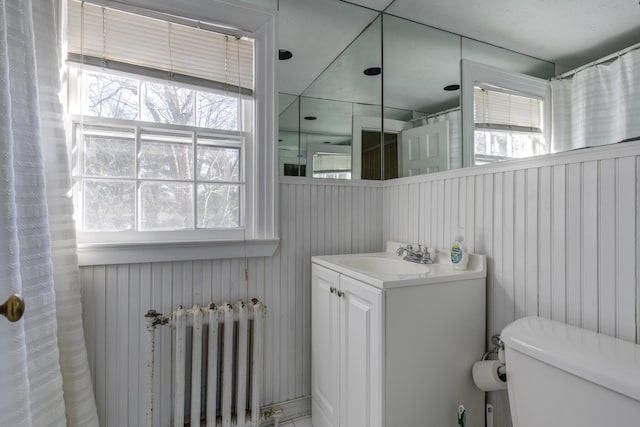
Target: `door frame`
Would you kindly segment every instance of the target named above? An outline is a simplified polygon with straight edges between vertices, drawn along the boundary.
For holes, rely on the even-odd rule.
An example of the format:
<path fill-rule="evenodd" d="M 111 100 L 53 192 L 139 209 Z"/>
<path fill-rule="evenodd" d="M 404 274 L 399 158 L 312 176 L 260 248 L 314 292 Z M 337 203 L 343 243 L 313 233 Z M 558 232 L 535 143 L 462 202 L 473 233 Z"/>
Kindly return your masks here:
<path fill-rule="evenodd" d="M 400 135 L 401 131 L 411 127 L 411 123 L 403 121 L 390 119 L 381 119 L 380 117 L 362 116 L 353 116 L 352 135 L 352 179 L 361 179 L 362 167 L 362 130 L 369 130 L 377 132 L 381 132 L 381 126 L 385 127 L 383 132 L 391 132 L 399 134 L 398 144 L 401 143 Z"/>

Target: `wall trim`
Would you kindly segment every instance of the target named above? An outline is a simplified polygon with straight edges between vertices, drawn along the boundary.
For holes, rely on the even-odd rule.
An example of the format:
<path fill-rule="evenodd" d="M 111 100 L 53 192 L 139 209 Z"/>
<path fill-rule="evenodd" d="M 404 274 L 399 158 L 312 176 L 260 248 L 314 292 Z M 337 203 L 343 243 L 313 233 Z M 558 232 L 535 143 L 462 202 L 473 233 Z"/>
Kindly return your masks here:
<path fill-rule="evenodd" d="M 497 164 L 468 167 L 430 174 L 399 178 L 382 182 L 385 188 L 408 184 L 442 180 L 447 179 L 493 174 L 503 172 L 570 164 L 619 158 L 640 155 L 640 139 L 595 147 L 572 150 L 564 152 L 523 159 L 505 161 Z"/>
<path fill-rule="evenodd" d="M 78 260 L 79 266 L 123 264 L 156 262 L 222 259 L 252 257 L 265 257 L 272 256 L 278 246 L 280 239 L 229 240 L 215 241 L 191 241 L 124 243 L 78 244 Z"/>

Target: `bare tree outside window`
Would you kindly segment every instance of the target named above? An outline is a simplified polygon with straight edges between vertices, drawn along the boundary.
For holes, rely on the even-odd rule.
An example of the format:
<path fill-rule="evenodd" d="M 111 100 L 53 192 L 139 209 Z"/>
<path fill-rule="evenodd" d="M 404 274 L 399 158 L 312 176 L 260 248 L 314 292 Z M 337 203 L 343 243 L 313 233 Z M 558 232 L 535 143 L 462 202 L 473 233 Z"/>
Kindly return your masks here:
<path fill-rule="evenodd" d="M 80 130 L 77 144 L 82 144 L 81 155 L 75 156 L 74 179 L 78 182 L 76 194 L 79 228 L 83 230 L 171 230 L 205 228 L 232 228 L 241 226 L 241 198 L 244 185 L 241 181 L 242 139 L 206 137 L 201 134 L 218 131 L 238 131 L 241 100 L 232 96 L 184 87 L 168 82 L 153 82 L 102 73 L 86 72 L 84 80 L 84 114 L 105 119 L 87 126 L 77 124 Z M 175 130 L 153 129 L 154 123 L 176 125 Z"/>
<path fill-rule="evenodd" d="M 80 184 L 77 190 L 81 191 L 83 203 L 82 209 L 84 229 L 95 231 L 107 231 L 130 230 L 135 229 L 135 182 L 114 180 L 85 180 L 84 185 Z"/>
<path fill-rule="evenodd" d="M 240 193 L 238 185 L 228 185 L 200 184 L 198 188 L 198 227 L 207 228 L 239 227 L 239 203 Z M 218 180 L 227 181 L 238 181 L 240 177 L 240 150 L 236 148 L 231 148 L 203 145 L 198 146 L 198 175 L 201 180 L 214 181 Z"/>
<path fill-rule="evenodd" d="M 218 94 L 209 92 L 199 92 L 197 98 L 198 111 L 197 118 L 197 126 L 205 128 L 209 128 L 227 130 L 239 130 L 238 121 L 238 99 L 233 97 Z"/>
<path fill-rule="evenodd" d="M 108 177 L 135 178 L 135 141 L 132 134 L 130 138 L 122 138 L 98 135 L 85 135 L 84 140 L 84 175 L 98 177 Z"/>
<path fill-rule="evenodd" d="M 165 123 L 183 125 L 193 125 L 195 91 L 193 90 L 179 87 L 173 84 L 145 82 L 143 85 L 144 89 L 144 95 L 142 113 L 142 120 L 158 123 Z"/>
<path fill-rule="evenodd" d="M 84 114 L 100 117 L 130 120 L 136 120 L 138 116 L 139 102 L 139 81 L 118 76 L 92 73 L 85 73 L 86 85 L 86 101 Z"/>

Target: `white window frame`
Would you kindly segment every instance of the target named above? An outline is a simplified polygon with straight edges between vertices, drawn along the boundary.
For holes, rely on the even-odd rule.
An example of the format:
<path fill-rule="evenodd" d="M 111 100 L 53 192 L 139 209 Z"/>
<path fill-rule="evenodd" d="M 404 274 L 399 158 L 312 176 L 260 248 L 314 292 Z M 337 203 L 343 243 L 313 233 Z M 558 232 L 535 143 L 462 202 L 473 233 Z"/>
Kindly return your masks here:
<path fill-rule="evenodd" d="M 550 83 L 546 80 L 519 73 L 509 71 L 473 61 L 462 59 L 461 64 L 461 103 L 462 125 L 462 143 L 463 167 L 475 166 L 474 135 L 475 131 L 474 114 L 474 87 L 479 84 L 487 84 L 540 98 L 543 102 L 543 119 L 544 127 L 543 134 L 546 141 L 550 141 L 551 131 L 550 127 L 551 107 Z"/>
<path fill-rule="evenodd" d="M 279 242 L 277 214 L 278 198 L 277 154 L 275 149 L 277 98 L 276 63 L 277 41 L 276 37 L 277 19 L 276 11 L 244 3 L 237 3 L 227 0 L 209 0 L 206 5 L 193 2 L 178 5 L 172 0 L 138 0 L 136 6 L 99 0 L 92 0 L 97 4 L 113 6 L 122 5 L 123 10 L 154 13 L 164 13 L 191 19 L 218 23 L 223 26 L 236 28 L 253 38 L 255 47 L 254 68 L 253 137 L 246 140 L 244 147 L 244 225 L 241 239 L 237 233 L 230 233 L 224 230 L 207 230 L 155 232 L 125 232 L 129 236 L 78 231 L 78 256 L 80 265 L 98 265 L 130 263 L 269 256 L 274 253 Z"/>

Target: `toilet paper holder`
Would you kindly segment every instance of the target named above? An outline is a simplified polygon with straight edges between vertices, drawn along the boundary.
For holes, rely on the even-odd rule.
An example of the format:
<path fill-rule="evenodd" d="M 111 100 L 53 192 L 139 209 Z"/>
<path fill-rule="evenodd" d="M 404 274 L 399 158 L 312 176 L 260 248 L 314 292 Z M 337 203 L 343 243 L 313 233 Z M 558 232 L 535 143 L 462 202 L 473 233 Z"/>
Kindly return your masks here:
<path fill-rule="evenodd" d="M 485 352 L 481 360 L 474 363 L 472 367 L 472 377 L 475 384 L 481 391 L 490 392 L 507 389 L 507 379 L 506 370 L 504 362 L 504 345 L 499 335 L 494 335 L 490 338 L 494 347 Z M 492 354 L 496 354 L 497 358 L 488 358 Z"/>
<path fill-rule="evenodd" d="M 493 348 L 484 353 L 481 359 L 482 361 L 486 360 L 488 356 L 492 354 L 496 354 L 498 359 L 504 364 L 504 343 L 501 338 L 499 334 L 495 334 L 491 336 L 491 340 Z M 506 381 L 506 369 L 504 365 L 498 368 L 498 375 L 502 381 Z"/>

